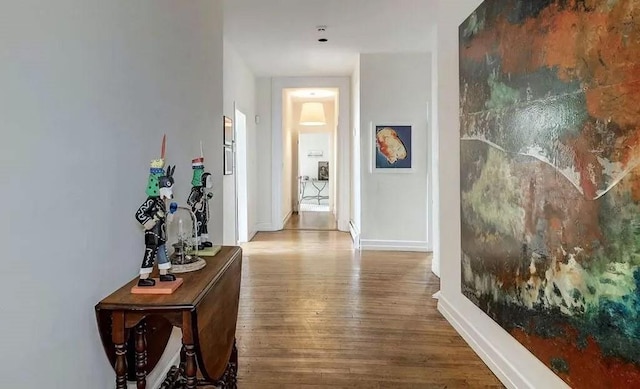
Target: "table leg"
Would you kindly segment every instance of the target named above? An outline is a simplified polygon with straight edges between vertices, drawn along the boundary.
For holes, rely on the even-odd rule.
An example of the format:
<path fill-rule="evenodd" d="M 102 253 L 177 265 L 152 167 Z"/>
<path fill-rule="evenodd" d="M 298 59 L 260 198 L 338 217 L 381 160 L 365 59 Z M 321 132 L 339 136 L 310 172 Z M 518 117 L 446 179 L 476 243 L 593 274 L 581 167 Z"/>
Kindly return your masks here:
<path fill-rule="evenodd" d="M 183 345 L 185 357 L 185 365 L 186 389 L 196 389 L 197 383 L 197 376 L 196 378 L 197 369 L 194 340 L 191 322 L 191 312 L 183 312 L 183 325 L 182 329 L 183 333 Z"/>
<path fill-rule="evenodd" d="M 146 389 L 146 382 L 147 352 L 146 329 L 146 322 L 143 319 L 135 328 L 135 352 L 136 374 L 137 389 Z"/>
<path fill-rule="evenodd" d="M 115 347 L 115 355 L 116 389 L 127 389 L 127 368 L 126 351 L 125 328 L 124 319 L 125 315 L 123 311 L 116 311 L 112 313 L 112 341 Z"/>
<path fill-rule="evenodd" d="M 192 344 L 184 344 L 186 358 L 185 367 L 186 389 L 195 389 L 197 384 L 197 380 L 196 375 L 197 370 L 195 356 L 195 346 Z"/>
<path fill-rule="evenodd" d="M 238 360 L 238 352 L 236 344 L 236 340 L 234 337 L 234 342 L 231 355 L 229 364 L 231 369 L 229 379 L 229 388 L 233 389 L 237 389 L 237 382 Z"/>

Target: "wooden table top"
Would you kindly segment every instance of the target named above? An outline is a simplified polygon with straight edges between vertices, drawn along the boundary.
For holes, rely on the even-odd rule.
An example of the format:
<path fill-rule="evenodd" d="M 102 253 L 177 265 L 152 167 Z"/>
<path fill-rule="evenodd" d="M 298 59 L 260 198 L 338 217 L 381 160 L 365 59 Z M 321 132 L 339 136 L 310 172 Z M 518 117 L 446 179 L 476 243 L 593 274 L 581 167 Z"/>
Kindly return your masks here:
<path fill-rule="evenodd" d="M 131 288 L 139 281 L 137 277 L 98 303 L 95 309 L 116 310 L 147 310 L 185 308 L 194 308 L 206 292 L 220 277 L 233 261 L 241 258 L 241 248 L 234 246 L 222 246 L 221 250 L 213 257 L 201 257 L 208 263 L 204 268 L 193 272 L 174 274 L 179 278 L 183 278 L 183 284 L 171 295 L 151 295 L 131 294 Z"/>

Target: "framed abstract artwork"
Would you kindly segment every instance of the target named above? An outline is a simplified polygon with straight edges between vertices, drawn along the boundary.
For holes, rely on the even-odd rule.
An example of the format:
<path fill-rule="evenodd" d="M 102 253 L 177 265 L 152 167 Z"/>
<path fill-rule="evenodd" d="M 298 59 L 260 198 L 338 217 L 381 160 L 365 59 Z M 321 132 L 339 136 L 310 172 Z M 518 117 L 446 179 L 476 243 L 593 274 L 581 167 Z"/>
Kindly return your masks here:
<path fill-rule="evenodd" d="M 371 124 L 372 130 L 372 171 L 377 172 L 392 173 L 411 172 L 413 167 L 412 162 L 412 126 L 401 124 L 381 124 L 375 125 Z"/>
<path fill-rule="evenodd" d="M 640 99 L 640 1 L 486 0 L 459 26 L 461 259 L 461 292 L 572 388 L 637 388 L 640 382 L 640 111 L 637 106 Z"/>

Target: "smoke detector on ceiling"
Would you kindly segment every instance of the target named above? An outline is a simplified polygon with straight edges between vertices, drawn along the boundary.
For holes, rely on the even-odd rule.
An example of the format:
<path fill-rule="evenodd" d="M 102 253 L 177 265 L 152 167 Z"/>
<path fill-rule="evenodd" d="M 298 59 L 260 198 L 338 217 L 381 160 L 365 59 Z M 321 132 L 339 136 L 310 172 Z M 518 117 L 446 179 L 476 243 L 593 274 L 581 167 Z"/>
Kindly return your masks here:
<path fill-rule="evenodd" d="M 315 27 L 319 35 L 318 42 L 324 43 L 328 41 L 328 40 L 325 36 L 327 26 L 325 25 L 320 25 Z"/>

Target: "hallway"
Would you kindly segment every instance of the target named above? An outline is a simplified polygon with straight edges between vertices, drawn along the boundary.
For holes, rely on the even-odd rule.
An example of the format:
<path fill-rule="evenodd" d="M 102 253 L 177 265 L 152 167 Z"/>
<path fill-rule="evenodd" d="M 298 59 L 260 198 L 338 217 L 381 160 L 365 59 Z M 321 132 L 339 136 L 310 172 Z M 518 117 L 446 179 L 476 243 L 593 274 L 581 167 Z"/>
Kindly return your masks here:
<path fill-rule="evenodd" d="M 438 279 L 429 271 L 430 259 L 426 254 L 393 252 L 359 252 L 352 250 L 349 234 L 333 231 L 302 231 L 287 230 L 273 233 L 259 233 L 253 241 L 243 245 L 244 255 L 242 284 L 237 332 L 239 353 L 239 388 L 454 388 L 503 387 L 497 379 L 436 310 L 436 301 L 430 297 L 438 290 Z"/>
<path fill-rule="evenodd" d="M 284 227 L 285 230 L 337 230 L 337 222 L 332 212 L 306 212 L 302 211 L 292 215 L 287 222 Z"/>

